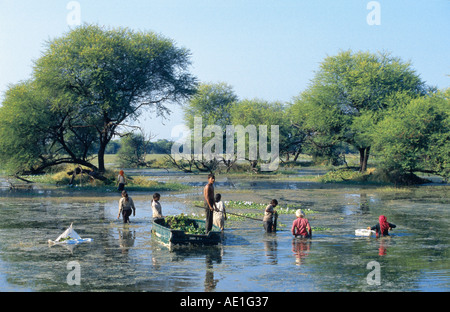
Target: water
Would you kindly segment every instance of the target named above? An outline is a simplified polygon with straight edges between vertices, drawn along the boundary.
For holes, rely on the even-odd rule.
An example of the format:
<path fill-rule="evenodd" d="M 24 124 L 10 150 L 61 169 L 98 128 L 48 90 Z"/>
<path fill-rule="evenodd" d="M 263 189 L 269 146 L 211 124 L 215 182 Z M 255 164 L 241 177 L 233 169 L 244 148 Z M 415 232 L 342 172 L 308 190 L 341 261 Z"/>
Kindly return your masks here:
<path fill-rule="evenodd" d="M 311 240 L 294 240 L 289 232 L 294 215 L 279 215 L 279 222 L 286 225 L 275 234 L 264 234 L 261 222 L 251 220 L 227 222 L 223 245 L 205 248 L 181 248 L 170 251 L 151 235 L 151 194 L 143 193 L 130 194 L 138 210 L 130 225 L 123 225 L 117 217 L 119 195 L 113 192 L 97 193 L 61 189 L 46 191 L 39 190 L 11 192 L 7 190 L 0 190 L 0 291 L 118 291 L 213 292 L 250 291 L 254 292 L 323 291 L 434 291 L 445 292 L 450 290 L 449 239 L 449 186 L 427 186 L 394 190 L 372 187 L 324 185 L 314 183 L 269 179 L 236 180 L 217 177 L 216 191 L 221 193 L 224 200 L 244 200 L 265 203 L 276 197 L 282 206 L 288 204 L 317 211 L 307 216 L 312 226 L 318 228 Z M 192 200 L 200 200 L 204 176 L 177 177 L 195 188 L 186 192 L 163 193 L 161 200 L 164 215 L 202 213 L 192 205 Z M 378 239 L 354 236 L 354 229 L 375 225 L 380 214 L 387 215 L 388 221 L 397 225 L 390 237 Z M 47 241 L 60 235 L 71 223 L 82 238 L 92 238 L 93 242 L 71 246 L 49 246 Z M 69 285 L 67 278 L 74 268 L 71 263 L 79 264 L 80 285 Z M 379 265 L 380 285 L 372 283 L 369 277 L 374 268 L 367 265 L 374 261 Z"/>

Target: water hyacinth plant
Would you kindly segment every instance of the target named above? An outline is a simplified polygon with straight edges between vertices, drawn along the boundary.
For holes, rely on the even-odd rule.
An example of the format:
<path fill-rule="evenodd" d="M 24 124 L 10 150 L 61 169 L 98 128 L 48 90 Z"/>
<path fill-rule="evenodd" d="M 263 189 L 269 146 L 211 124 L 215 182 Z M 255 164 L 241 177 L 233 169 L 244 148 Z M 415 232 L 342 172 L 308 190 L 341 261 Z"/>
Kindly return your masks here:
<path fill-rule="evenodd" d="M 206 229 L 197 225 L 195 221 L 191 219 L 187 216 L 182 213 L 182 214 L 174 216 L 167 216 L 164 221 L 165 221 L 165 225 L 174 230 L 179 230 L 183 231 L 188 234 L 206 234 Z"/>

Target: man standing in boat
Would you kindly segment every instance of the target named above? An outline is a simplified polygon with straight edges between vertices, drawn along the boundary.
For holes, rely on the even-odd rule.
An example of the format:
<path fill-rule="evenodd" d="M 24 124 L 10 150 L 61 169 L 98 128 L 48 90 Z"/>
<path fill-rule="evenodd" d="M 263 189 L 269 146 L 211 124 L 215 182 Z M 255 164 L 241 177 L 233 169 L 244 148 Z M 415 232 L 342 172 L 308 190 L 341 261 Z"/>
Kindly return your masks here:
<path fill-rule="evenodd" d="M 213 224 L 213 212 L 217 210 L 215 202 L 214 187 L 213 185 L 215 181 L 215 177 L 212 173 L 208 175 L 208 183 L 205 187 L 203 192 L 205 203 L 206 219 L 205 221 L 206 233 L 209 233 L 211 231 Z"/>

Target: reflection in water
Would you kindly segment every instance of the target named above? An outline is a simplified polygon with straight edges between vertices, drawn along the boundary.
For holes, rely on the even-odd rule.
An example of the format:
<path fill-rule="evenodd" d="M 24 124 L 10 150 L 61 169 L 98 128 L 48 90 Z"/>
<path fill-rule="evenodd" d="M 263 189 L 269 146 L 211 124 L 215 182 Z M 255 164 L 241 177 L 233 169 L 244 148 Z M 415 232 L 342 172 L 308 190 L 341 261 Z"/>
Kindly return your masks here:
<path fill-rule="evenodd" d="M 378 238 L 379 242 L 379 254 L 380 256 L 384 256 L 387 255 L 387 247 L 389 246 L 390 242 L 390 238 L 391 237 L 388 236 L 384 237 Z"/>
<path fill-rule="evenodd" d="M 311 239 L 305 238 L 293 238 L 292 241 L 292 250 L 295 255 L 296 259 L 296 265 L 301 265 L 303 260 L 303 258 L 307 257 L 310 250 L 311 243 Z"/>
<path fill-rule="evenodd" d="M 214 279 L 214 272 L 213 261 L 216 261 L 217 264 L 220 264 L 222 261 L 222 248 L 218 248 L 214 247 L 211 252 L 208 252 L 205 257 L 205 262 L 206 266 L 205 273 L 205 279 L 204 283 L 205 289 L 203 289 L 207 292 L 214 291 L 216 288 L 217 284 L 219 281 L 218 279 Z"/>
<path fill-rule="evenodd" d="M 275 233 L 265 233 L 265 235 L 269 238 L 265 240 L 264 241 L 264 248 L 266 257 L 271 261 L 267 262 L 270 264 L 275 264 L 275 266 L 278 262 L 277 255 L 277 250 L 278 244 Z"/>
<path fill-rule="evenodd" d="M 129 229 L 127 224 L 124 224 L 123 228 L 118 228 L 119 238 L 119 245 L 122 251 L 122 254 L 127 254 L 130 247 L 133 247 L 135 242 L 136 236 L 135 230 L 131 231 Z"/>

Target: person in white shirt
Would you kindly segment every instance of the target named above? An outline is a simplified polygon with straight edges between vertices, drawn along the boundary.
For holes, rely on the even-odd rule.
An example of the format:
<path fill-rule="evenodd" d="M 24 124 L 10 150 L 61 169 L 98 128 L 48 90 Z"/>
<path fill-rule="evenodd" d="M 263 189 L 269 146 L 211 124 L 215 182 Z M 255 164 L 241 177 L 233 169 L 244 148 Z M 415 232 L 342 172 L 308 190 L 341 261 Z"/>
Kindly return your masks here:
<path fill-rule="evenodd" d="M 214 211 L 213 216 L 213 224 L 220 228 L 222 232 L 224 229 L 224 221 L 227 219 L 226 214 L 225 206 L 223 202 L 222 200 L 221 202 L 221 194 L 216 194 L 215 199 L 215 200 L 217 211 Z"/>
<path fill-rule="evenodd" d="M 161 205 L 159 202 L 160 198 L 160 194 L 158 193 L 154 193 L 153 195 L 153 199 L 151 204 L 152 208 L 153 216 L 153 220 L 160 219 L 158 218 L 163 218 Z"/>
<path fill-rule="evenodd" d="M 119 201 L 119 208 L 118 219 L 120 218 L 120 214 L 122 214 L 124 223 L 129 223 L 129 218 L 132 212 L 134 217 L 135 215 L 135 208 L 134 203 L 131 197 L 130 198 L 125 190 L 123 191 L 122 192 L 122 197 Z"/>

